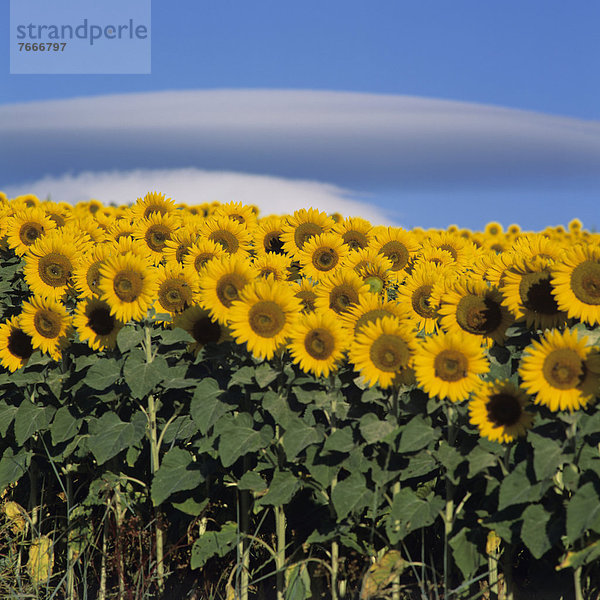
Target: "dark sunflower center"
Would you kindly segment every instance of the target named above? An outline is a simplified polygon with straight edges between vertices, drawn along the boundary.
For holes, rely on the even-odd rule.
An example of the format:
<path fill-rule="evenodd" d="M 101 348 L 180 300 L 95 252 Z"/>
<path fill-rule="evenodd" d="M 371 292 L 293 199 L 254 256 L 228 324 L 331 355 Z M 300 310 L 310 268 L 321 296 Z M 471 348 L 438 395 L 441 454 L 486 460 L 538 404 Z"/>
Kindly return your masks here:
<path fill-rule="evenodd" d="M 456 317 L 457 321 L 461 328 L 472 334 L 479 335 L 485 335 L 493 332 L 500 326 L 502 319 L 501 306 L 490 298 L 473 295 L 469 295 L 460 299 L 457 306 Z"/>
<path fill-rule="evenodd" d="M 551 352 L 544 361 L 543 368 L 543 374 L 545 379 L 552 387 L 563 390 L 576 388 L 580 383 L 584 376 L 584 365 L 583 361 L 575 350 L 568 348 L 561 348 Z"/>
<path fill-rule="evenodd" d="M 393 314 L 383 309 L 374 309 L 367 312 L 360 316 L 356 322 L 354 330 L 357 332 L 366 324 L 371 322 L 375 322 L 379 318 L 381 318 L 389 316 L 393 316 Z"/>
<path fill-rule="evenodd" d="M 215 257 L 214 253 L 208 252 L 204 252 L 197 255 L 194 260 L 194 265 L 195 269 L 199 272 L 206 264 L 209 261 Z"/>
<path fill-rule="evenodd" d="M 49 310 L 43 309 L 39 309 L 34 316 L 34 326 L 37 332 L 42 336 L 51 339 L 57 338 L 61 332 L 62 319 L 61 316 Z"/>
<path fill-rule="evenodd" d="M 552 293 L 551 278 L 549 272 L 543 271 L 538 273 L 526 273 L 522 278 L 519 287 L 519 292 L 522 303 L 528 309 L 536 313 L 548 315 L 552 315 L 559 312 L 558 306 Z"/>
<path fill-rule="evenodd" d="M 455 261 L 456 261 L 458 254 L 456 248 L 449 244 L 442 244 L 438 246 L 439 249 L 444 250 L 450 253 Z"/>
<path fill-rule="evenodd" d="M 331 332 L 324 328 L 315 328 L 308 332 L 305 338 L 304 343 L 305 349 L 311 357 L 317 360 L 324 360 L 330 357 L 335 349 L 335 339 Z"/>
<path fill-rule="evenodd" d="M 600 305 L 600 264 L 594 261 L 588 260 L 576 266 L 571 275 L 571 289 L 573 293 L 581 302 L 591 305 Z"/>
<path fill-rule="evenodd" d="M 22 243 L 26 245 L 30 245 L 34 243 L 44 232 L 43 226 L 39 223 L 34 221 L 35 222 L 27 222 L 22 225 L 19 231 L 19 237 Z"/>
<path fill-rule="evenodd" d="M 424 318 L 436 318 L 437 314 L 436 310 L 431 306 L 430 301 L 432 286 L 427 284 L 419 287 L 412 293 L 411 299 L 413 310 L 420 316 Z"/>
<path fill-rule="evenodd" d="M 229 308 L 234 301 L 238 299 L 240 290 L 245 286 L 246 280 L 239 275 L 234 273 L 230 273 L 221 277 L 217 283 L 216 290 L 216 294 L 221 304 L 227 308 Z"/>
<path fill-rule="evenodd" d="M 329 296 L 330 300 L 330 308 L 339 314 L 340 313 L 347 312 L 350 307 L 359 301 L 359 296 L 356 290 L 349 285 L 342 285 L 334 287 Z"/>
<path fill-rule="evenodd" d="M 281 307 L 275 302 L 271 301 L 259 301 L 250 308 L 248 315 L 249 325 L 254 333 L 260 337 L 271 338 L 275 336 L 281 331 L 285 324 L 286 320 L 285 313 Z"/>
<path fill-rule="evenodd" d="M 102 262 L 98 261 L 90 265 L 86 274 L 86 281 L 88 286 L 93 293 L 97 293 L 98 285 L 100 279 L 100 275 L 99 268 Z"/>
<path fill-rule="evenodd" d="M 375 367 L 381 371 L 388 372 L 394 372 L 406 367 L 410 358 L 410 351 L 405 341 L 396 336 L 388 334 L 383 334 L 372 343 L 370 350 L 370 358 Z"/>
<path fill-rule="evenodd" d="M 409 258 L 409 253 L 405 245 L 398 241 L 392 240 L 383 245 L 379 252 L 384 255 L 392 262 L 392 271 L 398 271 L 403 269 L 407 265 Z"/>
<path fill-rule="evenodd" d="M 163 308 L 169 312 L 174 313 L 182 312 L 185 308 L 191 304 L 193 293 L 187 282 L 180 279 L 169 279 L 161 284 L 157 294 L 159 302 Z"/>
<path fill-rule="evenodd" d="M 266 252 L 270 252 L 278 254 L 284 254 L 283 248 L 283 244 L 280 239 L 281 231 L 274 231 L 269 233 L 264 237 L 263 244 Z"/>
<path fill-rule="evenodd" d="M 7 344 L 9 352 L 14 356 L 22 360 L 29 359 L 33 352 L 33 348 L 30 336 L 20 329 L 13 329 L 11 333 L 9 334 Z"/>
<path fill-rule="evenodd" d="M 324 248 L 319 248 L 312 254 L 312 263 L 316 270 L 325 272 L 331 270 L 338 264 L 339 258 L 334 249 L 329 247 L 322 247 Z"/>
<path fill-rule="evenodd" d="M 149 204 L 145 209 L 143 214 L 143 218 L 147 218 L 153 213 L 158 213 L 164 216 L 167 212 L 167 208 L 160 204 Z"/>
<path fill-rule="evenodd" d="M 226 230 L 220 230 L 213 232 L 209 235 L 209 239 L 221 245 L 225 251 L 233 254 L 237 252 L 239 248 L 239 241 L 235 235 L 231 232 Z"/>
<path fill-rule="evenodd" d="M 48 213 L 48 217 L 52 219 L 56 224 L 58 228 L 63 227 L 65 224 L 65 219 L 61 214 L 57 213 Z"/>
<path fill-rule="evenodd" d="M 53 287 L 61 287 L 66 286 L 71 275 L 72 265 L 70 260 L 62 254 L 53 252 L 46 255 L 40 258 L 38 264 L 38 273 L 42 281 L 47 285 Z"/>
<path fill-rule="evenodd" d="M 219 341 L 221 334 L 221 328 L 219 324 L 211 320 L 208 316 L 204 316 L 195 321 L 192 328 L 192 335 L 197 342 L 203 345 L 210 343 L 216 343 Z"/>
<path fill-rule="evenodd" d="M 522 414 L 522 408 L 519 399 L 508 393 L 498 393 L 491 396 L 486 404 L 489 421 L 498 427 L 506 427 L 514 425 L 519 422 Z"/>
<path fill-rule="evenodd" d="M 305 243 L 311 238 L 316 235 L 323 233 L 322 228 L 318 225 L 314 223 L 306 222 L 308 223 L 302 223 L 295 228 L 294 235 L 294 239 L 296 246 L 300 249 L 302 249 Z"/>
<path fill-rule="evenodd" d="M 108 335 L 114 331 L 116 320 L 110 313 L 109 307 L 101 306 L 92 309 L 88 315 L 88 327 L 96 334 L 102 336 Z"/>
<path fill-rule="evenodd" d="M 170 229 L 164 225 L 156 224 L 149 227 L 145 234 L 145 241 L 150 249 L 155 252 L 162 252 L 166 243 L 166 241 L 170 239 Z"/>
<path fill-rule="evenodd" d="M 180 244 L 177 248 L 175 252 L 175 258 L 178 263 L 183 263 L 183 259 L 189 252 L 190 244 Z"/>
<path fill-rule="evenodd" d="M 304 312 L 315 312 L 315 306 L 316 294 L 309 290 L 302 290 L 295 294 L 297 298 L 299 298 L 302 303 Z"/>
<path fill-rule="evenodd" d="M 346 232 L 342 235 L 343 242 L 352 250 L 365 249 L 368 245 L 368 239 L 365 234 L 358 231 L 351 230 Z"/>
<path fill-rule="evenodd" d="M 455 382 L 467 376 L 468 366 L 468 361 L 465 355 L 459 351 L 451 349 L 444 349 L 435 357 L 434 364 L 434 369 L 436 377 L 445 381 L 451 382 Z"/>
<path fill-rule="evenodd" d="M 114 278 L 113 283 L 113 289 L 117 297 L 124 302 L 133 302 L 137 300 L 143 291 L 143 278 L 141 274 L 135 271 L 129 270 L 120 271 Z"/>

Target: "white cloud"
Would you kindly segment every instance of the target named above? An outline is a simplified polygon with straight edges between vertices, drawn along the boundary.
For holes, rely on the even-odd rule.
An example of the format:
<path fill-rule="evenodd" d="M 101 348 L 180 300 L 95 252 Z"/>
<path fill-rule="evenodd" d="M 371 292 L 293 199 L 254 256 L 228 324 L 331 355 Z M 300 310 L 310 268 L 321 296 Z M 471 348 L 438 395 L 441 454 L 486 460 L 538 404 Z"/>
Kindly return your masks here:
<path fill-rule="evenodd" d="M 77 175 L 49 176 L 40 179 L 6 187 L 4 191 L 11 197 L 21 194 L 32 193 L 43 199 L 50 195 L 53 200 L 74 203 L 95 198 L 105 203 L 130 204 L 149 191 L 159 191 L 179 202 L 190 204 L 198 204 L 215 200 L 225 203 L 231 201 L 257 205 L 261 215 L 291 213 L 295 210 L 312 206 L 328 213 L 338 212 L 344 216 L 362 216 L 374 224 L 394 224 L 384 210 L 368 204 L 368 198 L 357 198 L 350 191 L 334 185 L 314 181 L 298 180 L 230 172 L 212 172 L 192 168 L 164 170 L 144 170 L 101 172 L 85 172 Z"/>

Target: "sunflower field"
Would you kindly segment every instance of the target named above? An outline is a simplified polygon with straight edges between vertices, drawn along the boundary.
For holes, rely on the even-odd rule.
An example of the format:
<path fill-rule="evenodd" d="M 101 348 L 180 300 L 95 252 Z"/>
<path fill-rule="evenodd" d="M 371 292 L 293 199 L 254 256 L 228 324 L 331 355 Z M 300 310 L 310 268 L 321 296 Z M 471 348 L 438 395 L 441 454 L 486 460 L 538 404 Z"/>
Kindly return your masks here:
<path fill-rule="evenodd" d="M 259 216 L 257 208 L 236 203 L 188 206 L 150 192 L 129 206 L 105 206 L 93 199 L 73 206 L 27 195 L 9 199 L 0 193 L 0 598 L 132 599 L 157 598 L 305 600 L 309 599 L 592 599 L 600 597 L 600 412 L 600 235 L 583 229 L 579 221 L 533 233 L 491 222 L 480 232 L 462 229 L 428 230 L 373 225 L 364 219 L 304 208 L 286 216 Z"/>

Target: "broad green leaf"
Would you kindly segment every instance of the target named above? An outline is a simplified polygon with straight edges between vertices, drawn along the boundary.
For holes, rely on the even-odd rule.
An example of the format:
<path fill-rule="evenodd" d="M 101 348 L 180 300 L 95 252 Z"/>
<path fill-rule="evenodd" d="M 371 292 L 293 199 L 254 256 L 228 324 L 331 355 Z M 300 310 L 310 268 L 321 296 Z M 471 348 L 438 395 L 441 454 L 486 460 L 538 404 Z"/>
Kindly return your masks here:
<path fill-rule="evenodd" d="M 190 439 L 198 430 L 196 423 L 187 415 L 176 417 L 169 425 L 163 437 L 163 444 L 170 444 L 177 439 Z"/>
<path fill-rule="evenodd" d="M 370 566 L 363 578 L 360 596 L 360 600 L 369 600 L 374 597 L 379 597 L 387 586 L 407 568 L 408 564 L 402 557 L 398 550 L 388 550 L 379 560 Z"/>
<path fill-rule="evenodd" d="M 248 471 L 243 475 L 237 483 L 238 489 L 243 490 L 249 490 L 257 492 L 263 491 L 267 489 L 267 484 L 263 478 L 257 473 L 253 471 Z"/>
<path fill-rule="evenodd" d="M 153 477 L 151 488 L 151 494 L 153 505 L 157 506 L 161 504 L 174 493 L 185 490 L 190 490 L 195 488 L 203 482 L 204 478 L 199 470 L 194 468 L 194 464 L 192 454 L 187 451 L 177 447 L 173 447 L 163 457 L 160 467 Z"/>
<path fill-rule="evenodd" d="M 528 436 L 528 441 L 530 441 L 534 449 L 534 469 L 538 480 L 542 480 L 554 476 L 558 468 L 565 460 L 562 454 L 562 448 L 559 442 L 550 438 L 542 436 L 531 431 Z"/>
<path fill-rule="evenodd" d="M 209 501 L 208 499 L 205 499 L 200 502 L 196 501 L 194 498 L 190 497 L 185 500 L 185 501 L 177 503 L 173 502 L 172 506 L 178 510 L 186 514 L 193 516 L 199 516 L 205 509 Z"/>
<path fill-rule="evenodd" d="M 91 420 L 89 424 L 90 434 L 87 440 L 87 444 L 90 450 L 93 454 L 98 464 L 101 465 L 120 452 L 138 442 L 145 433 L 141 426 L 137 426 L 130 422 L 123 422 L 114 412 L 107 412 L 98 419 Z"/>
<path fill-rule="evenodd" d="M 208 431 L 219 419 L 222 416 L 234 408 L 218 399 L 225 391 L 220 389 L 217 381 L 211 378 L 205 378 L 200 381 L 196 387 L 190 406 L 190 413 L 194 421 L 204 436 Z"/>
<path fill-rule="evenodd" d="M 458 466 L 464 459 L 463 457 L 457 449 L 451 446 L 444 440 L 443 440 L 434 454 L 445 468 L 451 477 Z"/>
<path fill-rule="evenodd" d="M 120 330 L 117 335 L 117 345 L 120 352 L 124 353 L 137 346 L 141 343 L 144 337 L 144 332 L 131 325 L 127 325 Z"/>
<path fill-rule="evenodd" d="M 471 478 L 487 468 L 497 465 L 497 456 L 478 446 L 475 446 L 469 453 L 467 457 L 469 468 L 468 477 Z"/>
<path fill-rule="evenodd" d="M 583 533 L 590 529 L 600 533 L 600 499 L 592 482 L 589 482 L 582 486 L 573 496 L 569 501 L 567 508 L 566 528 L 567 538 L 571 544 L 581 537 Z"/>
<path fill-rule="evenodd" d="M 530 480 L 526 472 L 526 463 L 520 462 L 511 473 L 505 477 L 500 486 L 498 510 L 500 510 L 513 505 L 538 500 L 540 484 Z"/>
<path fill-rule="evenodd" d="M 18 453 L 14 456 L 12 448 L 8 448 L 4 453 L 0 462 L 0 494 L 11 484 L 18 481 L 26 473 L 30 463 L 33 452 L 28 450 L 20 449 Z"/>
<path fill-rule="evenodd" d="M 228 387 L 231 387 L 235 385 L 242 387 L 253 383 L 255 371 L 255 367 L 248 366 L 244 366 L 233 373 L 228 384 Z"/>
<path fill-rule="evenodd" d="M 567 568 L 576 569 L 582 566 L 598 560 L 600 557 L 600 540 L 597 540 L 581 550 L 568 552 L 564 559 L 556 568 L 557 571 Z"/>
<path fill-rule="evenodd" d="M 300 480 L 288 471 L 283 471 L 275 470 L 273 478 L 265 495 L 258 499 L 255 505 L 260 505 L 281 506 L 289 503 L 300 486 Z"/>
<path fill-rule="evenodd" d="M 89 387 L 96 390 L 105 390 L 115 383 L 120 377 L 120 365 L 115 359 L 100 359 L 90 367 L 85 376 L 85 384 Z"/>
<path fill-rule="evenodd" d="M 367 413 L 360 419 L 360 433 L 368 444 L 376 443 L 382 441 L 393 432 L 396 430 L 396 426 L 388 420 L 380 420 L 374 413 Z"/>
<path fill-rule="evenodd" d="M 256 430 L 251 416 L 245 413 L 233 417 L 220 419 L 218 428 L 219 440 L 218 451 L 221 462 L 225 468 L 229 467 L 240 457 L 248 453 L 253 452 L 265 447 L 272 441 L 273 431 L 269 426 L 265 426 L 260 430 Z"/>
<path fill-rule="evenodd" d="M 169 376 L 169 368 L 165 359 L 161 355 L 156 356 L 152 362 L 148 363 L 141 357 L 137 354 L 131 354 L 126 360 L 123 370 L 123 374 L 126 382 L 129 387 L 134 398 L 141 399 L 154 390 L 159 383 Z"/>
<path fill-rule="evenodd" d="M 305 600 L 313 597 L 311 590 L 311 578 L 306 561 L 288 566 L 285 571 L 285 583 L 284 600 Z"/>
<path fill-rule="evenodd" d="M 24 400 L 16 411 L 14 428 L 17 444 L 21 446 L 35 433 L 41 430 L 46 429 L 51 421 L 56 409 L 50 406 L 43 407 L 34 404 L 28 400 Z"/>
<path fill-rule="evenodd" d="M 63 406 L 57 410 L 50 428 L 52 439 L 52 443 L 55 445 L 71 439 L 77 434 L 81 426 L 82 419 L 78 419 L 73 416 L 68 406 Z"/>
<path fill-rule="evenodd" d="M 161 331 L 159 340 L 161 344 L 166 345 L 171 345 L 184 342 L 185 343 L 191 343 L 195 341 L 193 337 L 186 330 L 176 327 L 172 329 L 166 329 Z"/>
<path fill-rule="evenodd" d="M 354 443 L 352 431 L 348 426 L 347 428 L 335 430 L 325 441 L 323 448 L 323 452 L 341 452 L 343 453 L 351 451 L 354 447 Z"/>
<path fill-rule="evenodd" d="M 540 504 L 531 504 L 525 510 L 523 514 L 523 523 L 521 531 L 521 538 L 530 551 L 534 558 L 539 559 L 553 546 L 549 539 L 546 528 L 551 516 Z"/>
<path fill-rule="evenodd" d="M 469 528 L 463 528 L 449 540 L 449 544 L 452 549 L 452 556 L 455 563 L 461 571 L 465 580 L 469 580 L 484 562 L 484 555 L 479 550 L 476 544 L 467 537 L 470 532 Z"/>
<path fill-rule="evenodd" d="M 285 432 L 282 438 L 282 444 L 288 460 L 292 461 L 302 450 L 311 444 L 318 443 L 322 440 L 322 434 L 316 428 L 307 426 L 302 420 L 297 418 L 291 428 Z"/>
<path fill-rule="evenodd" d="M 214 556 L 222 557 L 235 548 L 238 535 L 237 530 L 237 526 L 235 522 L 226 522 L 218 532 L 212 531 L 205 532 L 200 538 L 196 540 L 192 548 L 190 565 L 191 569 L 196 569 L 202 567 L 208 560 Z"/>
<path fill-rule="evenodd" d="M 419 498 L 414 491 L 409 488 L 402 488 L 394 497 L 391 508 L 390 513 L 387 518 L 386 529 L 390 542 L 394 544 L 401 540 L 409 533 L 417 529 L 431 525 L 437 518 L 444 505 L 443 499 L 431 494 L 425 499 Z"/>
<path fill-rule="evenodd" d="M 9 427 L 12 422 L 17 411 L 18 407 L 6 404 L 5 400 L 0 400 L 0 436 L 5 437 Z"/>
<path fill-rule="evenodd" d="M 440 436 L 440 432 L 433 428 L 420 414 L 411 419 L 403 428 L 400 440 L 399 448 L 399 452 L 413 452 L 421 449 Z"/>
<path fill-rule="evenodd" d="M 264 409 L 273 419 L 275 423 L 287 430 L 295 429 L 301 421 L 297 415 L 290 409 L 287 399 L 271 390 L 264 393 L 262 404 Z"/>
<path fill-rule="evenodd" d="M 254 375 L 256 382 L 261 388 L 265 388 L 267 386 L 276 379 L 278 375 L 278 371 L 274 369 L 267 363 L 263 363 L 257 367 Z"/>
<path fill-rule="evenodd" d="M 344 480 L 337 482 L 331 494 L 332 501 L 339 521 L 345 518 L 351 513 L 360 511 L 368 505 L 372 497 L 372 493 L 367 486 L 365 477 L 360 473 L 353 473 Z"/>
<path fill-rule="evenodd" d="M 438 464 L 429 451 L 424 450 L 409 458 L 409 462 L 407 467 L 402 469 L 400 473 L 400 480 L 402 481 L 413 478 L 421 477 L 430 473 L 439 468 Z"/>

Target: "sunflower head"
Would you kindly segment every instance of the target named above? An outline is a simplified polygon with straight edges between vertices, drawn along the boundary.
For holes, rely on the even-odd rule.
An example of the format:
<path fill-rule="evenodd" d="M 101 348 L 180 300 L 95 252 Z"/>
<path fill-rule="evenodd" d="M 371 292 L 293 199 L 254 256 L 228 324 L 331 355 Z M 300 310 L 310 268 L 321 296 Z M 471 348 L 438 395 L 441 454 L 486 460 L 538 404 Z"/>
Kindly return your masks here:
<path fill-rule="evenodd" d="M 31 336 L 24 331 L 20 325 L 18 317 L 13 316 L 0 326 L 0 360 L 1 364 L 12 372 L 26 365 L 34 350 Z"/>

